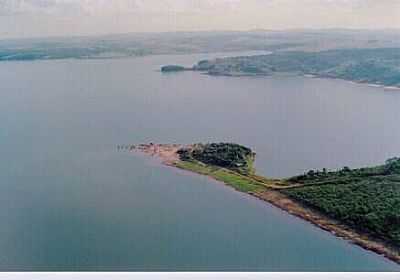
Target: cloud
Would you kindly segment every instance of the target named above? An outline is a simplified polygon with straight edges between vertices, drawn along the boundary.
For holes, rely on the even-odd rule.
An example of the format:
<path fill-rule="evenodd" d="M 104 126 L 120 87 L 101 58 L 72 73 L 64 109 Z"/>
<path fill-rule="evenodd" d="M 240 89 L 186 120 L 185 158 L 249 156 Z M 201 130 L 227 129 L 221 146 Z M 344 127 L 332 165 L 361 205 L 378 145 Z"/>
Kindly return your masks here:
<path fill-rule="evenodd" d="M 79 1 L 75 1 L 61 0 L 63 1 L 55 0 L 0 0 L 0 14 L 5 15 L 37 14 L 43 13 L 50 14 L 55 14 L 61 12 L 63 13 L 78 12 L 80 8 L 80 4 Z"/>
<path fill-rule="evenodd" d="M 240 4 L 246 2 L 242 0 L 155 0 L 0 0 L 0 14 L 6 15 L 17 14 L 42 14 L 65 15 L 81 14 L 94 15 L 134 13 L 157 13 L 168 12 L 173 13 L 200 12 L 225 9 L 231 9 Z"/>
<path fill-rule="evenodd" d="M 210 30 L 238 30 L 259 28 L 272 29 L 301 28 L 332 28 L 336 27 L 355 28 L 400 28 L 400 0 L 0 0 L 0 37 L 39 36 L 95 34 L 144 31 Z"/>
<path fill-rule="evenodd" d="M 319 7 L 342 9 L 369 8 L 379 6 L 391 6 L 396 5 L 397 0 L 295 0 L 195 0 L 0 0 L 0 15 L 25 14 L 73 15 L 83 14 L 95 16 L 102 15 L 122 14 L 133 13 L 202 13 L 225 12 L 245 10 L 252 10 L 257 11 L 274 7 L 284 7 L 288 8 L 305 6 L 310 8 Z"/>

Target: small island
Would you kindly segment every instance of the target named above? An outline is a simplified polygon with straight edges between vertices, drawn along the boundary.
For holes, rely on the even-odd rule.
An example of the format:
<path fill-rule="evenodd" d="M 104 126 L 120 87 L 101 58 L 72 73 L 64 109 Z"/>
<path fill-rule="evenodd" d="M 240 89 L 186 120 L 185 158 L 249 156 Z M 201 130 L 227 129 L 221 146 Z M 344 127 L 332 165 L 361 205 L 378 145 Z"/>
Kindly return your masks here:
<path fill-rule="evenodd" d="M 133 150 L 160 158 L 164 164 L 184 170 L 207 176 L 218 181 L 222 182 L 238 191 L 251 195 L 274 205 L 321 228 L 362 247 L 382 255 L 400 264 L 400 159 L 396 158 L 390 159 L 383 165 L 372 167 L 356 169 L 345 168 L 335 171 L 321 170 L 311 170 L 304 174 L 284 179 L 275 179 L 257 175 L 254 168 L 255 153 L 249 148 L 233 143 L 215 143 L 183 145 L 177 144 L 149 144 L 135 145 Z"/>
<path fill-rule="evenodd" d="M 192 68 L 188 68 L 178 65 L 165 65 L 167 66 L 162 66 L 161 68 L 161 72 L 176 72 L 187 71 L 192 70 Z"/>

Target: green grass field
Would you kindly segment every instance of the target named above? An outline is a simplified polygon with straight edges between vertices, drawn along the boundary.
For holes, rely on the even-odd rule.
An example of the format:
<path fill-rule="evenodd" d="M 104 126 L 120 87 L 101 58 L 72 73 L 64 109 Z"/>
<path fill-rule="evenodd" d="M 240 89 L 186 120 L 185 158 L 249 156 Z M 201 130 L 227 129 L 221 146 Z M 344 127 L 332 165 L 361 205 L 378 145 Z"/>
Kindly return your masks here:
<path fill-rule="evenodd" d="M 214 166 L 206 165 L 196 161 L 180 161 L 175 164 L 175 166 L 182 169 L 187 170 L 200 174 L 204 175 L 209 176 L 230 186 L 241 192 L 252 192 L 259 191 L 265 188 L 265 186 L 259 182 L 251 178 L 227 169 Z"/>

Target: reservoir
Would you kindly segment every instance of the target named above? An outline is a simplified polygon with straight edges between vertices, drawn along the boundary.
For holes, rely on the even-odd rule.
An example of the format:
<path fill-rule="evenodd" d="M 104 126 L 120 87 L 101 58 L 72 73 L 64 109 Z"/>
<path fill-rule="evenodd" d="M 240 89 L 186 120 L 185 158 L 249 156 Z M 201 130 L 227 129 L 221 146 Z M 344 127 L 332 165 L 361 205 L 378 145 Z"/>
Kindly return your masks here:
<path fill-rule="evenodd" d="M 193 55 L 168 55 L 123 59 L 87 60 L 65 60 L 0 63 L 0 222 L 0 270 L 41 271 L 61 270 L 154 271 L 166 270 L 197 271 L 400 271 L 400 266 L 376 254 L 366 251 L 265 203 L 201 176 L 189 174 L 160 164 L 157 160 L 125 151 L 118 151 L 117 146 L 146 142 L 169 143 L 185 143 L 224 141 L 240 143 L 257 151 L 256 168 L 261 175 L 286 178 L 313 169 L 351 167 L 380 164 L 389 158 L 400 155 L 400 91 L 390 90 L 338 80 L 318 79 L 284 75 L 265 77 L 212 77 L 197 72 L 163 73 L 158 72 L 161 65 L 176 64 L 190 66 L 200 60 L 221 56 L 217 54 L 197 54 Z"/>

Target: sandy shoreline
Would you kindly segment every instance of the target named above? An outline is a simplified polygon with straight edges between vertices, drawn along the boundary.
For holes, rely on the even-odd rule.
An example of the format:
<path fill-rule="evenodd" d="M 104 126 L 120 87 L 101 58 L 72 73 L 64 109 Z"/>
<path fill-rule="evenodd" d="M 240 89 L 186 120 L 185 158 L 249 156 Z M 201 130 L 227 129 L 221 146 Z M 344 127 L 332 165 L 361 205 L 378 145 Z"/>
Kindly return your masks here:
<path fill-rule="evenodd" d="M 161 159 L 162 163 L 166 165 L 174 165 L 175 162 L 179 161 L 179 156 L 177 153 L 178 150 L 185 147 L 190 147 L 190 145 L 170 144 L 156 144 L 151 143 L 147 144 L 140 144 L 135 146 L 131 146 L 133 147 L 132 151 L 138 151 L 157 158 Z"/>
<path fill-rule="evenodd" d="M 362 233 L 355 230 L 318 212 L 295 201 L 276 189 L 266 187 L 265 190 L 254 192 L 248 192 L 248 194 L 267 202 L 285 211 L 290 214 L 298 217 L 313 224 L 318 227 L 363 248 L 374 252 L 400 264 L 400 249 L 392 246 L 383 240 L 379 240 L 366 233 Z M 163 164 L 170 166 L 175 166 L 180 160 L 177 151 L 182 148 L 190 148 L 192 145 L 168 144 L 151 144 L 141 144 L 133 147 L 132 151 L 140 152 L 150 156 L 159 158 Z"/>

